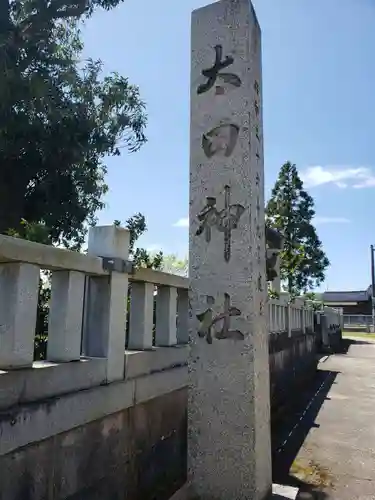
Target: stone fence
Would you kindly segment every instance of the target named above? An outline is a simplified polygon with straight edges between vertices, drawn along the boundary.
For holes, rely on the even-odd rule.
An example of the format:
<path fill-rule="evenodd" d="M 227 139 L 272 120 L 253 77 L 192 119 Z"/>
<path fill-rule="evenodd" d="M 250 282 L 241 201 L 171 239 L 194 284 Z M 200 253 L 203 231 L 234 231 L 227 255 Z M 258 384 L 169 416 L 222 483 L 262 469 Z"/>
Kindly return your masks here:
<path fill-rule="evenodd" d="M 129 234 L 127 230 L 111 226 L 90 228 L 87 255 L 6 236 L 0 235 L 0 312 L 1 324 L 0 369 L 24 368 L 33 366 L 34 339 L 40 274 L 40 269 L 52 271 L 52 292 L 49 314 L 47 361 L 63 363 L 80 360 L 82 354 L 90 358 L 101 358 L 106 360 L 106 381 L 121 380 L 124 374 L 124 361 L 122 353 L 126 344 L 131 350 L 141 350 L 156 347 L 166 347 L 187 343 L 188 295 L 188 279 L 148 269 L 141 269 L 134 271 L 128 259 L 129 249 Z M 130 302 L 130 321 L 126 332 L 126 306 L 129 281 L 132 282 Z M 154 319 L 154 296 L 157 289 L 156 314 Z"/>
<path fill-rule="evenodd" d="M 188 343 L 188 278 L 142 268 L 134 271 L 128 259 L 129 251 L 129 233 L 125 229 L 109 226 L 91 228 L 87 255 L 11 237 L 0 235 L 0 319 L 1 323 L 0 370 L 10 370 L 23 368 L 44 367 L 43 376 L 47 375 L 52 363 L 65 363 L 82 360 L 82 356 L 88 359 L 101 359 L 100 364 L 105 363 L 106 382 L 123 379 L 126 363 L 121 352 L 125 346 L 132 351 L 150 350 L 154 347 L 169 347 Z M 314 314 L 312 310 L 301 305 L 286 304 L 277 300 L 269 300 L 269 333 L 286 332 L 290 335 L 294 332 L 314 331 Z M 40 274 L 40 270 L 49 270 L 52 274 L 52 290 L 49 313 L 47 361 L 34 363 L 34 342 Z M 126 306 L 129 282 L 132 283 L 129 301 L 129 320 L 127 325 Z"/>
<path fill-rule="evenodd" d="M 147 269 L 134 270 L 128 260 L 129 234 L 127 230 L 111 226 L 90 228 L 87 255 L 0 235 L 0 498 L 4 500 L 72 498 L 105 498 L 168 499 L 186 480 L 187 357 L 188 279 Z M 47 361 L 33 361 L 40 269 L 51 271 L 52 285 L 48 327 Z M 129 301 L 129 319 L 126 311 Z"/>
<path fill-rule="evenodd" d="M 299 299 L 289 304 L 282 296 L 279 300 L 269 300 L 269 329 L 270 333 L 269 344 L 270 383 L 271 405 L 271 413 L 273 417 L 277 416 L 281 408 L 288 406 L 295 396 L 295 391 L 304 387 L 314 376 L 317 364 L 316 355 L 316 341 L 314 331 L 314 310 Z"/>
<path fill-rule="evenodd" d="M 314 313 L 313 309 L 306 305 L 301 301 L 296 300 L 296 303 L 287 303 L 281 300 L 271 299 L 269 302 L 269 331 L 272 335 L 274 333 L 287 332 L 289 337 L 294 333 L 299 333 L 314 332 Z"/>
<path fill-rule="evenodd" d="M 0 500 L 20 500 L 33 494 L 33 499 L 98 498 L 124 498 L 166 500 L 186 481 L 187 441 L 189 279 L 147 269 L 134 269 L 129 259 L 129 231 L 114 226 L 90 228 L 87 255 L 6 236 L 0 236 Z M 272 407 L 274 411 L 288 399 L 297 383 L 311 376 L 315 365 L 314 312 L 302 303 L 289 304 L 271 299 L 268 304 L 269 318 L 269 349 Z M 52 287 L 48 323 L 47 360 L 34 362 L 34 346 L 40 270 L 50 270 Z"/>

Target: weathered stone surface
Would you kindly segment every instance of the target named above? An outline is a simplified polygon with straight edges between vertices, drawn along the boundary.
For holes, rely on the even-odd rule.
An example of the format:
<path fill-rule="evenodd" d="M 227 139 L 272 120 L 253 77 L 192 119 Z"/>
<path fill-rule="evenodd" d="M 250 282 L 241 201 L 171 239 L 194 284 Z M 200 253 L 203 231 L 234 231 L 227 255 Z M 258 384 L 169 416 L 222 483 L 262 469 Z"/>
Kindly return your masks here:
<path fill-rule="evenodd" d="M 159 363 L 151 364 L 151 368 L 159 366 L 160 372 L 146 374 L 129 380 L 62 395 L 63 386 L 56 384 L 60 391 L 59 396 L 51 397 L 51 390 L 46 387 L 35 396 L 49 398 L 37 401 L 32 399 L 32 386 L 29 393 L 22 395 L 23 402 L 26 395 L 30 404 L 15 405 L 0 413 L 0 455 L 5 455 L 20 448 L 39 441 L 45 440 L 62 433 L 119 412 L 140 403 L 145 403 L 149 400 L 158 398 L 163 395 L 170 394 L 188 386 L 188 369 L 186 362 L 174 364 L 171 356 L 172 365 L 166 366 Z M 11 396 L 13 403 L 16 395 L 12 392 L 9 381 L 4 385 L 6 392 Z M 69 376 L 69 370 L 64 372 L 65 376 Z M 23 389 L 18 385 L 17 392 Z M 28 391 L 27 383 L 23 388 Z M 61 372 L 56 378 L 62 376 Z"/>
<path fill-rule="evenodd" d="M 0 500 L 49 500 L 51 491 L 53 486 L 53 470 L 54 444 L 54 439 L 41 442 L 33 446 L 21 449 L 0 458 Z"/>
<path fill-rule="evenodd" d="M 8 263 L 0 265 L 0 369 L 4 370 L 31 366 L 33 361 L 35 327 L 38 296 L 39 274 L 39 267 L 25 263 Z"/>
<path fill-rule="evenodd" d="M 177 289 L 174 287 L 168 287 L 163 286 L 159 287 L 156 299 L 156 314 L 155 337 L 155 346 L 171 346 L 177 344 L 177 326 L 176 322 L 177 308 Z"/>
<path fill-rule="evenodd" d="M 125 363 L 126 367 L 125 376 L 127 380 L 145 375 L 163 371 L 175 367 L 186 366 L 188 357 L 189 349 L 188 345 L 178 345 L 171 347 L 157 347 L 147 351 L 126 351 L 125 356 L 126 361 Z"/>
<path fill-rule="evenodd" d="M 153 343 L 153 317 L 154 295 L 155 286 L 152 283 L 136 282 L 132 284 L 131 291 L 129 326 L 128 349 L 152 349 Z"/>
<path fill-rule="evenodd" d="M 250 0 L 223 0 L 193 12 L 192 20 L 191 140 L 190 191 L 190 220 L 191 338 L 189 422 L 189 479 L 198 498 L 202 500 L 261 499 L 271 490 L 271 473 L 269 426 L 269 384 L 265 262 L 263 155 L 261 85 L 261 33 Z"/>
<path fill-rule="evenodd" d="M 131 416 L 132 412 L 128 410 L 110 416 L 106 418 L 72 430 L 56 437 L 55 449 L 60 451 L 56 452 L 54 467 L 54 498 L 68 498 L 102 481 L 109 475 L 123 474 L 131 457 L 132 433 Z"/>
<path fill-rule="evenodd" d="M 187 432 L 187 389 L 182 389 L 68 431 L 0 457 L 0 500 L 61 500 L 66 499 L 81 500 L 167 500 L 186 482 Z"/>
<path fill-rule="evenodd" d="M 85 274 L 73 271 L 53 271 L 52 276 L 51 298 L 49 316 L 47 354 L 47 359 L 51 361 L 75 361 L 80 359 L 81 349 L 81 340 L 85 279 Z"/>
<path fill-rule="evenodd" d="M 287 332 L 270 335 L 269 350 L 270 374 L 270 391 L 271 397 L 272 417 L 277 417 L 280 407 L 288 407 L 294 400 L 297 392 L 312 382 L 316 374 L 317 363 L 316 352 L 316 338 L 314 334 L 303 334 L 288 336 Z"/>
<path fill-rule="evenodd" d="M 86 315 L 83 336 L 83 351 L 85 355 L 92 357 L 105 357 L 107 361 L 107 382 L 124 379 L 124 363 L 125 338 L 126 324 L 126 312 L 124 306 L 127 300 L 128 288 L 128 275 L 114 270 L 109 277 L 89 279 L 86 294 Z M 130 232 L 126 229 L 115 226 L 99 226 L 89 228 L 88 254 L 114 259 L 122 259 L 127 260 L 129 253 Z"/>
<path fill-rule="evenodd" d="M 98 386 L 104 383 L 106 379 L 106 359 L 92 358 L 90 359 L 83 359 L 79 362 L 67 364 L 58 364 L 46 361 L 38 361 L 33 363 L 33 368 L 14 371 L 0 371 L 0 410 L 8 409 L 15 405 L 21 405 L 30 402 L 40 401 L 49 398 Z"/>

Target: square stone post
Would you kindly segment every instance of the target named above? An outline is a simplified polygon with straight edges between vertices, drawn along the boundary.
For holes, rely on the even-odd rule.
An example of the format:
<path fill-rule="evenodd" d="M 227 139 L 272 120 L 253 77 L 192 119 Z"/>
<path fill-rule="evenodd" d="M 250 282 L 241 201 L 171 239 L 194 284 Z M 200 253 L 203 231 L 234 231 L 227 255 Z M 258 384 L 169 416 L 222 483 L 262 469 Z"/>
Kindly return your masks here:
<path fill-rule="evenodd" d="M 263 140 L 262 125 L 261 32 L 250 0 L 222 0 L 193 12 L 192 21 L 190 214 L 190 243 L 191 313 L 190 328 L 191 346 L 189 363 L 190 383 L 189 410 L 189 479 L 191 496 L 200 500 L 262 500 L 271 492 L 271 474 L 269 408 L 269 373 L 265 247 Z"/>
<path fill-rule="evenodd" d="M 0 370 L 22 368 L 32 366 L 33 360 L 36 322 L 40 273 L 39 267 L 26 263 L 6 263 L 0 265 Z"/>
<path fill-rule="evenodd" d="M 306 334 L 306 305 L 303 305 L 301 315 L 301 325 L 302 333 L 305 334 Z"/>
<path fill-rule="evenodd" d="M 47 356 L 47 360 L 51 361 L 64 362 L 79 360 L 81 352 L 81 340 L 85 282 L 85 277 L 84 273 L 72 271 L 53 271 L 52 276 L 51 298 L 50 305 L 48 331 Z"/>
<path fill-rule="evenodd" d="M 292 318 L 293 320 L 292 313 L 292 308 L 290 304 L 288 303 L 286 306 L 286 325 L 287 327 L 288 337 L 291 337 L 292 335 Z"/>
<path fill-rule="evenodd" d="M 153 283 L 137 282 L 133 282 L 131 288 L 130 312 L 129 329 L 128 349 L 143 350 L 152 349 L 153 345 L 153 321 L 154 293 L 155 287 Z"/>
<path fill-rule="evenodd" d="M 164 346 L 164 347 L 176 345 L 177 343 L 177 288 L 166 286 L 159 286 L 156 301 L 156 314 L 155 337 L 155 346 Z"/>
<path fill-rule="evenodd" d="M 107 381 L 110 382 L 123 379 L 125 366 L 125 348 L 128 282 L 128 274 L 113 270 L 109 276 L 97 277 L 90 277 L 87 282 L 86 291 L 85 318 L 83 342 L 83 354 L 90 357 L 104 357 L 107 361 Z M 105 258 L 127 260 L 129 256 L 129 249 L 130 235 L 129 230 L 114 226 L 98 226 L 90 228 L 88 242 L 88 254 Z"/>

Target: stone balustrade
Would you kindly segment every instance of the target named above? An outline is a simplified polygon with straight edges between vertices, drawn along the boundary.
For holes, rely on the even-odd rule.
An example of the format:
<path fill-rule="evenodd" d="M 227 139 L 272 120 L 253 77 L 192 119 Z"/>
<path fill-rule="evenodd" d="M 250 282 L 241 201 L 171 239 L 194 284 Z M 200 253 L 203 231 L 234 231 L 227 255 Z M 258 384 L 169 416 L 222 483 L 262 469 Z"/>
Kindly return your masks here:
<path fill-rule="evenodd" d="M 49 315 L 47 359 L 46 363 L 64 363 L 86 359 L 105 359 L 107 367 L 107 380 L 123 379 L 124 370 L 123 350 L 136 351 L 150 350 L 156 347 L 166 347 L 188 343 L 188 278 L 142 268 L 132 272 L 128 262 L 129 250 L 129 232 L 125 229 L 112 226 L 90 228 L 87 255 L 12 237 L 0 235 L 0 370 L 8 370 L 35 367 L 44 363 L 35 363 L 33 357 L 40 270 L 51 270 L 52 285 Z M 300 304 L 288 304 L 278 300 L 269 300 L 269 333 L 287 331 L 313 329 L 314 315 L 313 310 Z M 129 282 L 131 282 L 129 304 L 127 309 Z M 124 270 L 115 266 L 124 265 Z"/>
<path fill-rule="evenodd" d="M 188 279 L 149 269 L 133 269 L 129 258 L 129 231 L 115 226 L 90 227 L 87 254 L 71 251 L 7 236 L 0 235 L 0 368 L 2 372 L 22 369 L 55 367 L 59 364 L 71 366 L 73 361 L 86 366 L 85 371 L 92 372 L 94 365 L 98 367 L 97 372 L 101 382 L 104 368 L 104 380 L 108 382 L 124 379 L 127 355 L 136 352 L 186 344 L 188 340 Z M 51 299 L 49 304 L 47 358 L 44 362 L 34 362 L 34 344 L 40 276 L 41 269 L 51 271 Z"/>
<path fill-rule="evenodd" d="M 289 337 L 294 332 L 300 332 L 305 333 L 314 331 L 314 313 L 313 309 L 297 299 L 295 303 L 288 303 L 285 301 L 274 299 L 270 299 L 268 304 L 269 318 L 269 333 L 275 333 L 288 332 Z"/>
<path fill-rule="evenodd" d="M 4 416 L 0 423 L 0 473 L 1 493 L 11 500 L 18 500 L 33 493 L 36 499 L 45 497 L 44 489 L 54 491 L 53 498 L 75 498 L 78 494 L 93 499 L 99 484 L 105 477 L 105 495 L 118 495 L 152 499 L 156 487 L 163 486 L 162 499 L 168 499 L 186 480 L 187 417 L 188 411 L 188 318 L 189 314 L 188 279 L 148 269 L 133 269 L 128 259 L 129 231 L 114 226 L 90 228 L 87 255 L 0 235 L 0 410 Z M 294 397 L 295 390 L 314 376 L 316 364 L 314 313 L 300 301 L 290 304 L 282 299 L 269 301 L 269 348 L 271 409 L 274 414 Z M 40 270 L 51 272 L 51 296 L 48 323 L 47 360 L 34 362 L 34 345 Z M 203 339 L 199 339 L 199 348 L 213 348 Z M 91 470 L 90 474 L 76 475 L 79 470 Z"/>

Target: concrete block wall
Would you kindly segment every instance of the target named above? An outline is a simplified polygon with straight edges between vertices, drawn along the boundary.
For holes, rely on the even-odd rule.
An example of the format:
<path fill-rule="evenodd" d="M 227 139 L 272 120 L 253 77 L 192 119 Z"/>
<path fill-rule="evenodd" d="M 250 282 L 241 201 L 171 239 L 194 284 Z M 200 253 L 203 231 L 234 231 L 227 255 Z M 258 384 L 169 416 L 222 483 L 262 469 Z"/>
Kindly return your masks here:
<path fill-rule="evenodd" d="M 316 373 L 319 346 L 318 337 L 319 327 L 316 320 L 316 314 L 313 309 L 301 299 L 297 299 L 293 302 L 289 302 L 289 298 L 282 294 L 280 300 L 269 300 L 269 307 L 270 326 L 269 347 L 270 377 L 271 413 L 274 419 L 277 415 L 280 409 L 289 405 L 295 397 L 296 392 L 312 381 Z"/>
<path fill-rule="evenodd" d="M 187 435 L 186 431 L 187 411 L 187 388 L 181 388 L 126 408 L 98 419 L 92 420 L 82 425 L 54 434 L 43 440 L 35 441 L 30 434 L 30 443 L 4 454 L 0 454 L 0 500 L 48 499 L 113 500 L 167 500 L 186 482 Z M 45 403 L 41 403 L 37 411 L 41 412 L 45 411 Z M 22 419 L 28 419 L 28 411 L 23 410 Z M 13 431 L 17 433 L 18 416 L 13 416 L 17 420 Z M 3 415 L 0 421 L 1 431 L 5 423 Z M 104 391 L 110 391 L 109 387 L 105 387 Z M 61 397 L 60 406 L 65 398 Z"/>
<path fill-rule="evenodd" d="M 269 338 L 270 385 L 271 407 L 271 411 L 272 417 L 276 417 L 281 407 L 287 407 L 295 398 L 296 391 L 301 389 L 312 381 L 316 374 L 317 362 L 317 355 L 316 338 L 315 333 L 308 332 L 304 333 L 300 332 L 296 332 L 290 337 L 287 332 L 275 333 L 271 334 Z"/>
<path fill-rule="evenodd" d="M 99 360 L 82 361 L 63 366 L 57 365 L 0 373 L 0 500 L 34 500 L 97 499 L 166 500 L 186 482 L 187 438 L 187 396 L 188 374 L 187 365 L 188 347 L 182 345 L 169 348 L 158 348 L 145 352 L 124 352 L 125 375 L 123 380 L 109 383 L 105 381 L 106 365 Z"/>

